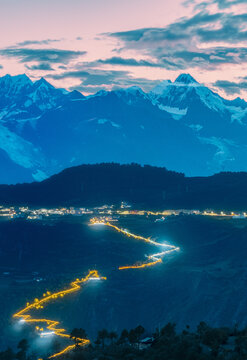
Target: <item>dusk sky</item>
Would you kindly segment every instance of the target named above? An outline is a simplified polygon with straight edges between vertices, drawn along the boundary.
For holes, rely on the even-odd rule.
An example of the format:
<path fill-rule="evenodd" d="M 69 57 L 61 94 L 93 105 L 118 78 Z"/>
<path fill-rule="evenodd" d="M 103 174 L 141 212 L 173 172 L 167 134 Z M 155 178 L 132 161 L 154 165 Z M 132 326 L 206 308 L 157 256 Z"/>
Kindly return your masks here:
<path fill-rule="evenodd" d="M 191 0 L 78 0 L 0 0 L 0 75 L 25 73 L 33 80 L 44 77 L 55 86 L 78 90 L 86 94 L 95 92 L 101 89 L 107 89 L 137 85 L 148 91 L 160 81 L 167 79 L 173 80 L 181 73 L 189 73 L 198 81 L 216 90 L 221 94 L 230 98 L 240 96 L 247 99 L 247 7 L 246 0 L 209 0 L 205 1 Z"/>

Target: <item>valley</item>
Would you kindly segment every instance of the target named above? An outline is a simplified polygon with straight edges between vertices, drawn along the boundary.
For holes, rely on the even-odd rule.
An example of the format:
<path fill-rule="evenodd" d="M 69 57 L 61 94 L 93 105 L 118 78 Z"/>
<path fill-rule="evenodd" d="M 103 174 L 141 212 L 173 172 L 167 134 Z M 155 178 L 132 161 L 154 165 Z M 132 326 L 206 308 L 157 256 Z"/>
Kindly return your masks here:
<path fill-rule="evenodd" d="M 0 360 L 247 360 L 247 120 L 247 0 L 125 0 L 58 1 L 0 0 L 0 211 Z"/>
<path fill-rule="evenodd" d="M 204 320 L 213 325 L 222 325 L 237 322 L 244 327 L 245 321 L 242 315 L 247 297 L 244 286 L 246 273 L 244 253 L 246 247 L 245 234 L 247 223 L 244 214 L 190 211 L 186 212 L 166 211 L 158 213 L 154 211 L 137 211 L 129 208 L 115 209 L 110 206 L 97 209 L 86 209 L 91 213 L 79 214 L 74 208 L 75 214 L 57 216 L 52 215 L 42 219 L 24 219 L 18 218 L 0 221 L 1 261 L 1 288 L 7 286 L 6 296 L 1 305 L 4 309 L 5 318 L 1 319 L 3 336 L 12 344 L 21 336 L 27 336 L 34 345 L 40 332 L 30 332 L 26 309 L 16 311 L 23 304 L 46 293 L 40 301 L 45 303 L 55 291 L 50 305 L 43 308 L 39 300 L 30 305 L 41 318 L 56 320 L 70 333 L 71 329 L 82 325 L 92 339 L 105 322 L 116 331 L 124 327 L 129 328 L 141 322 L 151 332 L 158 324 L 173 321 L 181 328 L 188 324 L 195 327 L 199 321 Z M 57 295 L 65 295 L 69 284 L 74 279 L 84 282 L 90 275 L 107 277 L 106 281 L 100 282 L 90 281 L 83 286 L 82 292 L 63 297 Z M 41 331 L 48 335 L 40 338 L 44 348 L 41 352 L 43 356 L 49 353 L 49 341 L 46 345 L 49 331 L 56 331 L 51 320 L 47 320 L 48 330 L 43 325 Z M 22 321 L 17 330 L 13 314 Z M 156 260 L 163 259 L 152 266 L 142 266 Z M 163 246 L 170 248 L 171 252 L 163 254 Z M 242 291 L 234 292 L 235 285 Z M 215 290 L 220 286 L 221 292 Z M 157 255 L 157 247 L 161 249 Z M 210 301 L 214 297 L 214 304 Z"/>

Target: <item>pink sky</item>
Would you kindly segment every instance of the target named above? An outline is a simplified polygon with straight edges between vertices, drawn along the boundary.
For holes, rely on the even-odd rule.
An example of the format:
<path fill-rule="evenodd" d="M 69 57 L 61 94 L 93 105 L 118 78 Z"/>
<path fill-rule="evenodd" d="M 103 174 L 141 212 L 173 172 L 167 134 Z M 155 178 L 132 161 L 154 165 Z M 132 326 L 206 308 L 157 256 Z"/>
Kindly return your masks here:
<path fill-rule="evenodd" d="M 90 85 L 91 77 L 85 83 L 85 76 L 81 79 L 80 74 L 70 77 L 68 73 L 79 71 L 85 71 L 97 77 L 106 71 L 110 72 L 123 71 L 129 72 L 126 76 L 131 80 L 126 82 L 126 87 L 136 79 L 139 86 L 146 87 L 138 79 L 156 80 L 175 79 L 181 72 L 188 72 L 199 81 L 210 86 L 218 80 L 241 84 L 235 92 L 229 90 L 227 95 L 231 98 L 241 95 L 247 99 L 245 83 L 247 56 L 245 52 L 247 37 L 240 33 L 246 31 L 243 19 L 238 20 L 239 39 L 230 40 L 231 32 L 226 40 L 219 31 L 219 39 L 216 31 L 212 41 L 202 41 L 200 30 L 218 30 L 226 26 L 223 32 L 232 27 L 231 18 L 238 14 L 246 14 L 247 8 L 241 0 L 207 0 L 208 6 L 202 9 L 203 0 L 188 1 L 189 6 L 184 6 L 184 1 L 180 0 L 70 0 L 44 0 L 40 1 L 22 0 L 0 0 L 0 63 L 3 67 L 0 71 L 0 75 L 25 73 L 33 79 L 43 76 L 56 86 L 68 88 L 80 86 L 83 82 L 82 91 L 89 93 L 101 87 L 108 89 L 112 87 L 111 81 L 100 84 L 98 78 Z M 195 24 L 189 31 L 186 39 L 172 40 L 156 39 L 152 41 L 153 31 L 148 32 L 141 41 L 124 41 L 121 37 L 111 37 L 106 34 L 148 28 L 158 28 L 165 29 L 171 25 L 183 22 L 182 17 L 189 19 L 200 12 L 210 14 L 220 14 L 221 18 L 215 22 Z M 16 49 L 48 49 L 78 51 L 88 53 L 75 56 L 65 61 L 57 62 L 52 59 L 50 64 L 53 71 L 36 69 L 35 66 L 50 62 L 36 59 L 32 61 L 21 55 L 15 55 Z M 168 59 L 172 64 L 178 62 L 179 66 L 175 67 L 164 64 L 160 67 L 154 66 L 135 66 L 127 65 L 94 63 L 99 59 L 103 60 L 115 57 L 126 59 L 145 60 L 155 64 L 168 54 L 170 54 Z M 18 44 L 27 41 L 43 41 L 48 39 L 59 40 L 52 42 Z M 180 53 L 187 57 L 194 53 L 193 62 L 189 58 L 177 59 L 175 54 Z M 120 85 L 125 86 L 124 75 L 121 75 Z M 227 54 L 222 55 L 220 48 L 229 50 Z M 231 48 L 240 48 L 241 52 L 236 54 Z M 210 56 L 210 61 L 206 60 L 202 61 L 205 55 Z M 202 56 L 195 55 L 198 51 L 207 54 Z M 180 32 L 180 38 L 183 30 L 174 28 L 176 32 Z M 223 86 L 217 89 L 223 95 Z M 229 6 L 232 2 L 241 4 Z M 189 50 L 190 54 L 184 55 L 185 51 Z M 66 74 L 59 79 L 58 74 Z M 11 55 L 5 49 L 11 49 Z M 187 38 L 191 32 L 191 39 Z M 232 57 L 234 61 L 228 61 Z M 215 5 L 218 1 L 220 6 Z"/>

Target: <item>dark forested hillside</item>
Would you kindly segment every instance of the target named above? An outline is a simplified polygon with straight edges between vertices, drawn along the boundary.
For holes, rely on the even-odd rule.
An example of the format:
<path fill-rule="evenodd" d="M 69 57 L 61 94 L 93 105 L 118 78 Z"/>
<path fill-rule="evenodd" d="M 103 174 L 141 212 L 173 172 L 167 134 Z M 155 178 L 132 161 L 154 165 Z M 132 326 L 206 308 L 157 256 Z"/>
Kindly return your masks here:
<path fill-rule="evenodd" d="M 11 185 L 0 185 L 0 204 L 39 206 L 43 205 L 50 206 L 86 206 L 101 205 L 105 203 L 112 204 L 118 204 L 121 200 L 127 201 L 138 207 L 168 208 L 207 208 L 237 210 L 245 210 L 247 202 L 247 173 L 221 173 L 208 177 L 201 177 L 187 178 L 183 174 L 170 171 L 163 168 L 136 165 L 138 164 L 124 165 L 108 163 L 95 165 L 83 165 L 67 169 L 52 177 L 39 183 Z"/>

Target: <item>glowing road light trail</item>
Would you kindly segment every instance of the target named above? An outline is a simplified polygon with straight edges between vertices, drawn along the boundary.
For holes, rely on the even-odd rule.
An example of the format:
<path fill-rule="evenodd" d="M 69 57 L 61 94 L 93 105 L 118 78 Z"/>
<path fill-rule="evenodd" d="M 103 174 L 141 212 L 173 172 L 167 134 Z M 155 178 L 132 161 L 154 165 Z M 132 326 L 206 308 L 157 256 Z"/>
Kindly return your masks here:
<path fill-rule="evenodd" d="M 162 259 L 158 259 L 155 261 L 147 263 L 143 263 L 139 265 L 138 264 L 134 265 L 126 266 L 122 266 L 118 268 L 119 270 L 134 269 L 138 269 L 154 266 L 159 263 L 162 263 Z"/>
<path fill-rule="evenodd" d="M 140 269 L 153 266 L 159 263 L 161 263 L 163 262 L 161 257 L 165 256 L 166 255 L 175 251 L 179 251 L 180 249 L 179 247 L 175 247 L 174 245 L 174 248 L 163 252 L 151 255 L 148 256 L 148 260 L 154 260 L 146 263 L 132 265 L 126 266 L 122 266 L 118 268 L 119 270 L 136 269 Z"/>
<path fill-rule="evenodd" d="M 105 277 L 100 277 L 97 271 L 94 270 L 89 272 L 85 278 L 77 279 L 71 283 L 71 287 L 65 290 L 54 293 L 48 291 L 44 293 L 42 299 L 36 299 L 31 303 L 27 303 L 25 308 L 12 316 L 15 318 L 19 318 L 19 323 L 24 323 L 43 324 L 48 331 L 44 331 L 43 327 L 36 326 L 36 330 L 40 332 L 40 336 L 43 337 L 55 335 L 59 336 L 63 338 L 71 339 L 69 334 L 66 334 L 66 330 L 62 328 L 58 328 L 59 323 L 61 322 L 48 319 L 40 318 L 42 319 L 34 318 L 29 314 L 29 311 L 43 308 L 45 304 L 55 299 L 60 298 L 77 291 L 81 289 L 80 285 L 89 281 L 107 280 Z M 102 219 L 94 218 L 90 220 L 90 225 L 101 226 L 107 226 L 126 236 L 149 243 L 155 246 L 164 247 L 170 249 L 147 256 L 148 262 L 140 263 L 133 265 L 119 267 L 118 270 L 133 269 L 140 269 L 154 266 L 159 263 L 162 263 L 162 257 L 170 253 L 181 250 L 180 248 L 169 244 L 163 244 L 142 236 L 134 234 L 125 229 L 122 229 L 114 225 L 107 219 Z M 232 212 L 230 214 L 226 214 L 223 210 L 219 213 L 212 211 L 193 211 L 194 214 L 209 216 L 224 217 L 241 217 L 246 218 L 247 216 L 246 212 L 239 214 Z M 163 211 L 162 213 L 149 211 L 139 211 L 138 215 L 167 215 L 176 214 L 176 211 Z M 59 352 L 50 356 L 50 359 L 60 356 L 74 349 L 77 345 L 73 344 L 66 347 L 66 348 Z M 77 338 L 77 344 L 81 346 L 85 346 L 89 344 L 91 340 Z M 118 213 L 122 215 L 132 214 L 132 212 L 124 211 Z M 163 221 L 166 218 L 162 218 Z"/>
<path fill-rule="evenodd" d="M 31 303 L 27 303 L 26 307 L 13 315 L 14 318 L 20 318 L 19 322 L 35 324 L 44 324 L 47 331 L 44 331 L 44 328 L 36 325 L 36 330 L 40 332 L 40 336 L 43 337 L 55 335 L 59 336 L 63 338 L 71 339 L 70 335 L 66 333 L 66 330 L 62 328 L 58 328 L 60 322 L 58 321 L 42 318 L 34 318 L 28 313 L 32 310 L 43 309 L 46 304 L 55 299 L 62 298 L 67 295 L 78 291 L 81 289 L 81 285 L 87 282 L 92 281 L 106 280 L 106 277 L 100 277 L 96 269 L 92 271 L 89 271 L 88 275 L 84 278 L 75 280 L 68 289 L 53 293 L 48 291 L 44 293 L 42 299 L 36 299 Z M 99 220 L 96 218 L 90 219 L 90 224 L 96 226 L 101 225 L 110 227 L 126 236 L 149 243 L 156 246 L 169 248 L 170 249 L 148 256 L 148 262 L 127 266 L 122 266 L 118 268 L 119 270 L 132 269 L 140 269 L 154 266 L 159 263 L 162 263 L 162 257 L 175 251 L 179 251 L 180 248 L 172 245 L 159 243 L 148 238 L 131 233 L 127 230 L 123 229 L 111 224 L 109 221 Z M 61 351 L 50 356 L 49 359 L 58 357 L 72 350 L 77 346 L 74 344 L 66 347 Z M 77 338 L 77 345 L 82 346 L 87 346 L 91 341 L 87 339 Z"/>
<path fill-rule="evenodd" d="M 41 337 L 45 336 L 56 335 L 61 337 L 70 339 L 70 335 L 65 333 L 67 331 L 62 328 L 58 328 L 59 323 L 61 322 L 57 321 L 43 318 L 33 318 L 29 313 L 31 310 L 42 309 L 44 304 L 51 302 L 51 301 L 60 297 L 62 298 L 67 295 L 80 290 L 82 285 L 91 280 L 106 280 L 106 277 L 100 277 L 97 271 L 93 270 L 94 271 L 89 271 L 88 275 L 84 278 L 78 279 L 71 283 L 71 287 L 65 290 L 53 293 L 49 292 L 49 291 L 45 294 L 43 294 L 43 298 L 39 300 L 37 298 L 31 303 L 27 303 L 26 307 L 21 310 L 13 315 L 14 318 L 20 318 L 20 321 L 32 324 L 44 324 L 48 331 L 44 331 L 42 327 L 36 326 L 36 330 L 40 332 Z M 75 345 L 70 345 L 58 353 L 52 355 L 48 358 L 53 358 L 61 355 L 75 348 L 77 346 Z M 89 344 L 91 340 L 85 339 L 77 338 L 77 345 L 84 346 Z"/>
<path fill-rule="evenodd" d="M 164 256 L 175 251 L 180 251 L 180 248 L 179 247 L 175 247 L 175 245 L 172 249 L 168 250 L 158 253 L 148 256 L 149 259 L 154 259 L 159 257 Z"/>
<path fill-rule="evenodd" d="M 76 345 L 70 345 L 66 347 L 66 348 L 59 352 L 49 357 L 50 359 L 53 358 L 58 357 L 74 349 L 75 349 Z M 44 359 L 40 359 L 38 360 L 42 360 Z M 80 344 L 81 343 L 77 344 L 80 345 Z M 86 345 L 85 343 L 84 347 Z"/>
<path fill-rule="evenodd" d="M 162 252 L 151 255 L 148 256 L 148 260 L 152 260 L 151 261 L 133 265 L 125 266 L 121 266 L 118 268 L 119 270 L 136 269 L 140 269 L 153 266 L 159 263 L 162 263 L 162 257 L 170 253 L 181 250 L 180 249 L 180 248 L 173 245 L 167 244 L 159 243 L 149 238 L 146 238 L 142 236 L 134 234 L 128 231 L 129 230 L 122 229 L 112 224 L 108 221 L 101 220 L 97 218 L 92 218 L 90 221 L 90 225 L 102 225 L 107 226 L 112 228 L 118 232 L 135 239 L 144 241 L 153 245 L 161 247 L 169 248 L 169 250 L 166 250 Z"/>
<path fill-rule="evenodd" d="M 142 236 L 131 233 L 128 230 L 122 229 L 112 224 L 108 221 L 106 222 L 94 218 L 90 220 L 90 224 L 95 226 L 96 225 L 104 225 L 110 227 L 123 234 L 129 237 L 135 238 L 135 239 L 144 241 L 151 244 L 158 246 L 163 246 L 174 247 L 171 245 L 164 245 L 159 243 L 155 241 L 150 239 L 151 238 L 146 238 Z"/>

